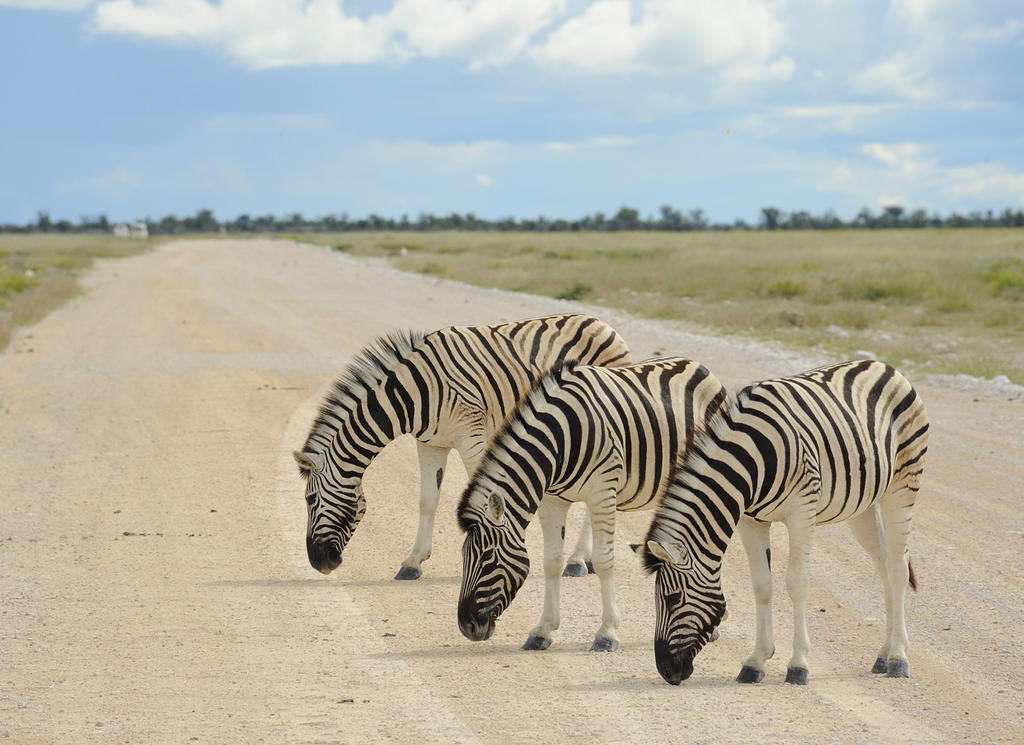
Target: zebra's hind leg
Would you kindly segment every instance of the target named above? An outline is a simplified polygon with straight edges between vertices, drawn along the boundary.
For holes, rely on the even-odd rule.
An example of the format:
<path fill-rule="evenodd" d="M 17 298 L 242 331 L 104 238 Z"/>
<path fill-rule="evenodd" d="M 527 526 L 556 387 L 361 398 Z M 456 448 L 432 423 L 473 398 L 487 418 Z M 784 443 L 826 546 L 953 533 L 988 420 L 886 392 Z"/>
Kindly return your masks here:
<path fill-rule="evenodd" d="M 907 547 L 911 524 L 911 512 L 916 496 L 916 488 L 905 487 L 882 496 L 880 508 L 886 543 L 886 571 L 888 582 L 887 593 L 888 597 L 887 608 L 888 650 L 886 672 L 887 677 L 902 678 L 909 677 L 909 664 L 907 658 L 908 637 L 905 620 L 905 598 L 910 576 Z"/>
<path fill-rule="evenodd" d="M 594 567 L 591 559 L 593 547 L 591 521 L 589 508 L 583 503 L 586 511 L 583 520 L 577 542 L 573 551 L 566 563 L 561 576 L 576 577 L 585 576 L 589 573 L 594 573 Z"/>
<path fill-rule="evenodd" d="M 521 649 L 528 650 L 542 650 L 550 646 L 554 631 L 559 627 L 560 621 L 559 596 L 564 537 L 565 517 L 570 504 L 554 497 L 548 496 L 542 500 L 537 512 L 542 529 L 544 544 L 544 574 L 545 584 L 544 603 L 540 621 L 530 633 Z"/>
<path fill-rule="evenodd" d="M 738 525 L 739 531 L 750 567 L 756 614 L 756 632 L 754 652 L 745 660 L 736 681 L 742 683 L 757 683 L 763 681 L 765 662 L 775 654 L 771 612 L 772 582 L 770 560 L 770 523 L 759 522 L 743 516 Z"/>
<path fill-rule="evenodd" d="M 411 551 L 403 561 L 395 579 L 404 580 L 415 580 L 421 576 L 421 563 L 430 557 L 432 545 L 432 536 L 440 488 L 450 448 L 436 447 L 417 442 L 417 450 L 420 469 L 420 480 L 419 521 L 416 537 Z"/>
<path fill-rule="evenodd" d="M 615 596 L 613 576 L 614 564 L 615 491 L 611 489 L 602 499 L 588 503 L 590 508 L 594 541 L 594 551 L 593 560 L 595 571 L 600 581 L 602 597 L 602 623 L 596 635 L 590 651 L 615 651 L 619 644 L 617 629 L 620 619 Z"/>
<path fill-rule="evenodd" d="M 869 555 L 882 582 L 886 613 L 886 629 L 884 642 L 878 652 L 871 672 L 877 674 L 887 673 L 892 621 L 892 603 L 888 573 L 886 567 L 886 549 L 885 532 L 882 523 L 879 505 L 877 503 L 849 521 L 849 525 L 856 539 Z"/>

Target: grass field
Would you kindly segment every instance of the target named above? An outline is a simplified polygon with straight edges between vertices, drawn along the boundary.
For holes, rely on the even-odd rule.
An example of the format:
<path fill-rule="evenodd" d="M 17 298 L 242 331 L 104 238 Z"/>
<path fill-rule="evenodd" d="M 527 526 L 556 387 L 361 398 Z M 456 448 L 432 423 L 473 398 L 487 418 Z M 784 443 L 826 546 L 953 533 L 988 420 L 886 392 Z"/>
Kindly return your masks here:
<path fill-rule="evenodd" d="M 472 232 L 312 234 L 294 237 L 358 256 L 386 257 L 397 268 L 474 284 L 584 301 L 623 309 L 642 317 L 682 320 L 706 329 L 822 349 L 839 359 L 863 349 L 914 374 L 964 373 L 988 379 L 1003 374 L 1015 383 L 1024 384 L 1024 230 L 941 230 L 654 233 L 476 233 Z"/>
<path fill-rule="evenodd" d="M 110 235 L 44 234 L 0 234 L 0 351 L 5 350 L 14 327 L 30 324 L 40 319 L 78 292 L 76 276 L 90 266 L 95 258 L 128 256 L 147 249 L 155 243 L 154 239 L 144 240 L 116 238 Z"/>

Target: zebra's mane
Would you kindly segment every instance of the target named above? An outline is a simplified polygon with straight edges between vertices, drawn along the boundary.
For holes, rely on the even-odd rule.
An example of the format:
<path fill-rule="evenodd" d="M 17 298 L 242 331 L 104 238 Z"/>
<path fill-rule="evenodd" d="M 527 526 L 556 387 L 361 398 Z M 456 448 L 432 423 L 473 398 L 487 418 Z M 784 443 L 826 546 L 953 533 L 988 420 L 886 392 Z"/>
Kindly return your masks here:
<path fill-rule="evenodd" d="M 403 330 L 383 335 L 357 353 L 332 386 L 320 408 L 319 414 L 312 426 L 303 450 L 309 452 L 323 451 L 336 434 L 340 426 L 357 406 L 367 392 L 386 379 L 392 370 L 415 350 L 425 338 L 425 334 L 419 331 Z"/>
<path fill-rule="evenodd" d="M 465 532 L 475 525 L 471 515 L 474 511 L 473 497 L 478 491 L 477 487 L 480 480 L 489 478 L 493 469 L 502 467 L 501 462 L 494 453 L 494 446 L 505 439 L 509 431 L 525 421 L 524 412 L 533 408 L 532 404 L 545 398 L 545 390 L 558 385 L 572 376 L 581 365 L 576 359 L 568 359 L 560 362 L 536 379 L 529 390 L 519 402 L 490 440 L 485 454 L 463 493 L 456 511 L 456 516 L 461 529 Z"/>
<path fill-rule="evenodd" d="M 752 386 L 742 389 L 736 396 L 727 395 L 726 401 L 714 412 L 705 424 L 696 423 L 691 442 L 684 452 L 678 456 L 664 493 L 658 506 L 644 541 L 641 559 L 643 569 L 649 574 L 655 573 L 663 564 L 662 560 L 652 554 L 647 544 L 652 540 L 658 541 L 668 537 L 659 527 L 660 519 L 665 509 L 663 505 L 670 494 L 684 487 L 684 479 L 687 474 L 698 471 L 707 464 L 709 454 L 718 447 L 722 434 L 733 427 L 732 414 L 745 398 Z"/>

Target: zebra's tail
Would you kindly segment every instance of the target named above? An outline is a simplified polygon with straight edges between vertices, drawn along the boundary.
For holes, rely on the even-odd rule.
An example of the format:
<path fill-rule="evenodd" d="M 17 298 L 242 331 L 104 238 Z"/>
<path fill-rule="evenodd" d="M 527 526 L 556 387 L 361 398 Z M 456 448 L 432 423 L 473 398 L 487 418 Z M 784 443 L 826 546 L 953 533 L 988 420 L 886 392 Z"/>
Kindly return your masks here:
<path fill-rule="evenodd" d="M 917 591 L 917 582 L 915 574 L 909 556 L 908 558 L 909 584 L 912 590 Z"/>

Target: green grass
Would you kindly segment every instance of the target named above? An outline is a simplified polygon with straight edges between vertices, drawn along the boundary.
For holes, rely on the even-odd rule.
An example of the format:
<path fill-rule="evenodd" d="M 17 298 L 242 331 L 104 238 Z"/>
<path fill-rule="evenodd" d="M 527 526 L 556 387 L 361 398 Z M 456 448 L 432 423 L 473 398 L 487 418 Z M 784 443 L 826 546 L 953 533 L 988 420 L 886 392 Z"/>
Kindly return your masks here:
<path fill-rule="evenodd" d="M 0 239 L 0 351 L 5 349 L 15 328 L 36 322 L 78 292 L 76 277 L 91 266 L 95 258 L 111 258 L 131 255 L 145 250 L 156 243 L 156 239 L 143 240 L 118 238 L 107 235 L 30 234 L 1 234 Z"/>
<path fill-rule="evenodd" d="M 812 348 L 841 359 L 863 348 L 915 375 L 931 372 L 1003 375 L 1024 385 L 1024 229 L 943 230 L 753 232 L 519 233 L 469 232 L 316 234 L 303 236 L 306 241 L 330 245 L 344 239 L 352 256 L 385 257 L 396 267 L 480 285 L 592 302 L 651 318 L 680 320 L 706 329 Z"/>

